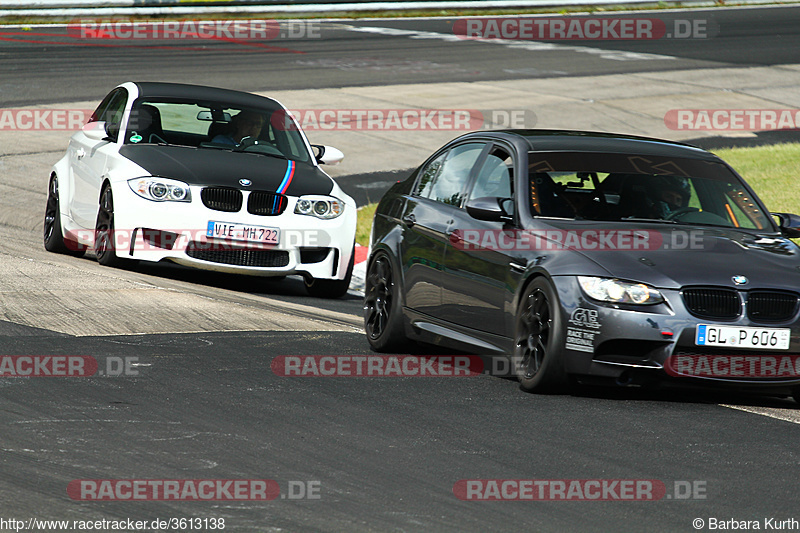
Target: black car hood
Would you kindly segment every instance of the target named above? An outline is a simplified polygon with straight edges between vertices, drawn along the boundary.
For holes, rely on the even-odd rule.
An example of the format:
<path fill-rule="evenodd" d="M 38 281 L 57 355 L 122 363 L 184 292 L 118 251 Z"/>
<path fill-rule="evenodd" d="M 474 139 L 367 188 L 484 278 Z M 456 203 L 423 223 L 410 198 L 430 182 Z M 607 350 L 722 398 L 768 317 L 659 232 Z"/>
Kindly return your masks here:
<path fill-rule="evenodd" d="M 276 191 L 286 178 L 291 162 L 283 159 L 255 153 L 237 152 L 221 149 L 155 145 L 129 145 L 120 148 L 120 154 L 146 170 L 151 175 L 180 180 L 192 185 L 211 186 L 225 186 L 253 190 Z M 298 196 L 308 194 L 329 194 L 333 188 L 333 181 L 314 165 L 294 161 L 294 173 L 284 193 L 291 196 Z M 252 181 L 251 186 L 243 187 L 239 182 L 240 178 Z"/>
<path fill-rule="evenodd" d="M 692 285 L 737 286 L 731 278 L 742 275 L 748 279 L 740 288 L 800 289 L 800 248 L 790 240 L 772 233 L 760 235 L 756 233 L 742 230 L 702 226 L 630 223 L 579 223 L 548 220 L 548 225 L 561 230 L 593 230 L 638 232 L 646 234 L 648 244 L 637 249 L 621 249 L 606 246 L 602 251 L 581 249 L 577 252 L 606 270 L 610 276 L 648 283 L 657 287 L 675 289 Z"/>

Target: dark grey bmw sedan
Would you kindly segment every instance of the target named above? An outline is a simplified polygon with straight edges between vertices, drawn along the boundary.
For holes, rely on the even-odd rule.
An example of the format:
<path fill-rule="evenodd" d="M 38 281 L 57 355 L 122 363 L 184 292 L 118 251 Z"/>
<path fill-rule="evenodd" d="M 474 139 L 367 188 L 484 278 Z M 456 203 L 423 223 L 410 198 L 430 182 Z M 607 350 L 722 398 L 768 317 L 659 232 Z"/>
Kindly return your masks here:
<path fill-rule="evenodd" d="M 690 145 L 650 138 L 576 131 L 511 130 L 468 133 L 440 148 L 407 179 L 394 185 L 377 206 L 371 237 L 364 308 L 365 328 L 370 345 L 378 351 L 392 351 L 409 339 L 477 353 L 508 357 L 525 391 L 560 392 L 571 382 L 607 381 L 625 386 L 668 381 L 701 386 L 728 386 L 771 394 L 800 396 L 800 248 L 789 239 L 800 236 L 800 218 L 790 214 L 771 214 L 744 180 L 719 157 Z"/>

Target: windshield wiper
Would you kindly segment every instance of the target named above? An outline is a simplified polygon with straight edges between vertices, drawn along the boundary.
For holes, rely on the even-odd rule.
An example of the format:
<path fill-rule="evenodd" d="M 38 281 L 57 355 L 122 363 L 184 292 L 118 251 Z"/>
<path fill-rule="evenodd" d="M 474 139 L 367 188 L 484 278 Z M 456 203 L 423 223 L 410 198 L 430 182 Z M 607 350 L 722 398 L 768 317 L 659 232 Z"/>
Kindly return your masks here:
<path fill-rule="evenodd" d="M 679 222 L 674 220 L 656 219 L 647 218 L 631 217 L 625 217 L 618 220 L 628 222 L 647 222 L 651 223 L 672 224 L 679 224 Z"/>
<path fill-rule="evenodd" d="M 282 154 L 271 152 L 264 152 L 247 150 L 239 147 L 235 147 L 232 151 L 238 153 L 244 153 L 261 155 L 268 156 L 285 160 L 288 160 L 288 158 Z"/>

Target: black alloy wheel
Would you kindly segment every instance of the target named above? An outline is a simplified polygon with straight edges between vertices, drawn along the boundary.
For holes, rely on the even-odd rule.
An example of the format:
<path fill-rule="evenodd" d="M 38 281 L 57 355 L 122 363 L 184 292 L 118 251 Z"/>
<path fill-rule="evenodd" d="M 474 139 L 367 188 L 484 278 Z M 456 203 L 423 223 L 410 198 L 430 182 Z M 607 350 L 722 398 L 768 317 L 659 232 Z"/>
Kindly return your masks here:
<path fill-rule="evenodd" d="M 43 238 L 44 246 L 47 251 L 78 257 L 82 257 L 86 251 L 86 247 L 73 240 L 65 239 L 62 233 L 59 198 L 58 181 L 57 177 L 54 173 L 50 179 L 43 226 Z"/>
<path fill-rule="evenodd" d="M 516 321 L 515 346 L 514 361 L 522 390 L 531 392 L 544 393 L 564 392 L 567 382 L 563 359 L 564 346 L 563 326 L 556 294 L 550 282 L 543 278 L 536 278 L 526 289 L 520 301 Z"/>
<path fill-rule="evenodd" d="M 366 279 L 364 307 L 364 319 L 368 342 L 377 351 L 382 352 L 397 348 L 405 342 L 405 337 L 397 284 L 394 278 L 391 260 L 384 252 L 378 252 L 370 263 Z"/>

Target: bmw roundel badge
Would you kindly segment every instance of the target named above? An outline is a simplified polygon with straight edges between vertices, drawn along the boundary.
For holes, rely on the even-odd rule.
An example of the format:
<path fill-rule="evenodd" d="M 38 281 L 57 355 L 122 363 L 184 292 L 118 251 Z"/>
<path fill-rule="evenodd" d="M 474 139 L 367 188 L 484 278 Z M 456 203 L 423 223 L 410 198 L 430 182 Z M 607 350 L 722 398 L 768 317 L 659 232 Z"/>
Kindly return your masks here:
<path fill-rule="evenodd" d="M 737 275 L 732 277 L 732 281 L 737 285 L 743 285 L 748 283 L 748 279 L 744 276 L 740 275 Z"/>
<path fill-rule="evenodd" d="M 251 185 L 252 183 L 252 181 L 248 179 L 239 179 L 239 182 L 241 185 L 246 187 Z"/>

